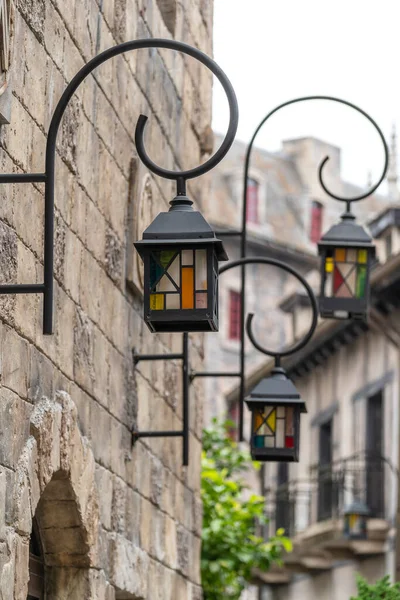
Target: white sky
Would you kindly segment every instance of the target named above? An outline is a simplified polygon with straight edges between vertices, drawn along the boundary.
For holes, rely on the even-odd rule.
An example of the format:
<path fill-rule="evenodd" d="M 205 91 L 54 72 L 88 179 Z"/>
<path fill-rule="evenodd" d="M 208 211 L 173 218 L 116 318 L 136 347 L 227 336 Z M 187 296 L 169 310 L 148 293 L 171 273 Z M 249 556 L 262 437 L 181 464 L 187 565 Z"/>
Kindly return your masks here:
<path fill-rule="evenodd" d="M 373 117 L 382 129 L 388 143 L 394 122 L 400 135 L 400 0 L 215 0 L 214 27 L 214 57 L 229 77 L 236 91 L 240 109 L 238 139 L 248 141 L 257 125 L 268 112 L 280 103 L 298 96 L 315 95 L 330 95 L 345 99 L 359 106 Z M 273 151 L 279 149 L 282 139 L 312 135 L 342 147 L 342 174 L 345 179 L 364 186 L 367 180 L 367 172 L 371 170 L 374 181 L 379 177 L 383 164 L 383 154 L 379 137 L 370 123 L 350 108 L 331 102 L 312 101 L 302 103 L 283 109 L 266 124 L 256 140 L 256 145 Z M 226 130 L 228 108 L 221 86 L 214 82 L 213 129 L 222 133 Z"/>

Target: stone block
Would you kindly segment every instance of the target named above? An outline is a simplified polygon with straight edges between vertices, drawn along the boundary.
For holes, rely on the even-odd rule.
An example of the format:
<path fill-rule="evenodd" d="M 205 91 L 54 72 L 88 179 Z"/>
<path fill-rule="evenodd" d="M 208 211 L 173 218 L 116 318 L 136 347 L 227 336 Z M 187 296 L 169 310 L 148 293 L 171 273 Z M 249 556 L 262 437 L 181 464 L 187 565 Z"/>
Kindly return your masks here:
<path fill-rule="evenodd" d="M 125 521 L 126 525 L 125 536 L 133 543 L 138 546 L 140 542 L 140 534 L 141 512 L 141 497 L 137 492 L 127 487 L 126 497 Z"/>
<path fill-rule="evenodd" d="M 125 380 L 126 382 L 126 374 L 125 359 L 113 346 L 109 345 L 109 368 L 108 372 L 109 406 L 110 412 L 118 418 L 123 423 L 127 422 L 126 389 Z"/>
<path fill-rule="evenodd" d="M 125 483 L 118 477 L 114 477 L 113 480 L 112 506 L 111 519 L 111 526 L 113 530 L 118 533 L 123 534 L 125 529 L 126 524 L 125 520 L 126 514 L 126 501 L 127 487 Z"/>
<path fill-rule="evenodd" d="M 106 222 L 103 215 L 102 215 L 97 207 L 93 202 L 86 198 L 85 202 L 86 208 L 86 242 L 89 250 L 100 263 L 104 264 L 106 253 Z"/>
<path fill-rule="evenodd" d="M 99 494 L 100 517 L 102 525 L 105 529 L 110 530 L 111 528 L 112 507 L 113 495 L 113 476 L 111 472 L 97 464 L 95 471 L 95 475 L 96 483 Z"/>
<path fill-rule="evenodd" d="M 113 539 L 112 550 L 111 554 L 112 558 L 110 577 L 110 582 L 122 592 L 127 592 L 140 599 L 147 598 L 148 581 L 147 580 L 149 569 L 149 559 L 145 552 L 131 543 L 121 536 L 115 535 Z"/>

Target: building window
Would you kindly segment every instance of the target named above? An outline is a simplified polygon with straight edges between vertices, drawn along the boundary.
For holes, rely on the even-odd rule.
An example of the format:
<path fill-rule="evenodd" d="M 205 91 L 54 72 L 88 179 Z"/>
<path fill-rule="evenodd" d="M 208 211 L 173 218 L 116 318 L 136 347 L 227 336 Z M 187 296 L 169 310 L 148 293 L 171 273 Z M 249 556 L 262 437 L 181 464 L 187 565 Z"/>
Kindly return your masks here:
<path fill-rule="evenodd" d="M 240 340 L 241 334 L 241 318 L 240 314 L 241 306 L 241 298 L 240 293 L 232 290 L 230 290 L 229 297 L 229 339 L 234 340 Z"/>
<path fill-rule="evenodd" d="M 377 518 L 384 518 L 384 508 L 385 504 L 384 491 L 385 487 L 384 482 L 383 456 L 384 448 L 384 404 L 383 393 L 382 390 L 367 399 L 366 430 L 366 455 L 367 459 L 366 472 L 366 497 L 367 505 L 370 511 L 370 516 Z"/>
<path fill-rule="evenodd" d="M 40 539 L 36 520 L 34 520 L 32 526 L 32 532 L 30 537 L 29 552 L 29 580 L 27 600 L 43 600 L 45 597 L 44 593 L 45 583 L 45 575 L 43 551 Z"/>
<path fill-rule="evenodd" d="M 253 179 L 249 178 L 247 182 L 247 200 L 246 217 L 246 221 L 252 223 L 258 223 L 259 221 L 258 211 L 259 197 L 259 186 L 258 182 Z"/>
<path fill-rule="evenodd" d="M 317 201 L 313 201 L 311 209 L 311 219 L 310 236 L 310 240 L 314 243 L 319 242 L 322 232 L 323 205 Z"/>
<path fill-rule="evenodd" d="M 333 422 L 330 420 L 320 425 L 319 436 L 319 456 L 318 479 L 318 521 L 326 520 L 331 518 L 335 504 L 336 490 L 334 474 L 332 468 Z"/>

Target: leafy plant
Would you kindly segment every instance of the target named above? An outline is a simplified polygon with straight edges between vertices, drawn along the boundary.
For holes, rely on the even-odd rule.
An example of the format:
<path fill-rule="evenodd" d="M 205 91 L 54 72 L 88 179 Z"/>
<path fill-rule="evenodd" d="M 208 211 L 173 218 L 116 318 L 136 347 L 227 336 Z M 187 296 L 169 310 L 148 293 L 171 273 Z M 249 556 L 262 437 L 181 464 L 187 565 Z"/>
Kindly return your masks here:
<path fill-rule="evenodd" d="M 374 584 L 370 585 L 361 575 L 357 575 L 357 583 L 358 597 L 353 597 L 349 600 L 400 600 L 400 583 L 391 584 L 390 579 L 388 574 Z"/>
<path fill-rule="evenodd" d="M 265 499 L 261 496 L 249 493 L 243 480 L 239 475 L 253 467 L 249 453 L 241 449 L 228 435 L 234 424 L 229 421 L 221 423 L 214 419 L 211 428 L 203 430 L 203 443 L 201 489 L 203 504 L 203 520 L 201 570 L 204 600 L 238 600 L 247 582 L 252 581 L 252 569 L 267 571 L 274 562 L 279 564 L 284 551 L 291 551 L 292 547 L 290 540 L 283 536 L 285 530 L 278 530 L 275 536 L 266 541 L 256 534 L 257 524 L 267 524 L 264 514 L 264 505 Z M 254 468 L 259 469 L 259 463 L 253 463 Z"/>

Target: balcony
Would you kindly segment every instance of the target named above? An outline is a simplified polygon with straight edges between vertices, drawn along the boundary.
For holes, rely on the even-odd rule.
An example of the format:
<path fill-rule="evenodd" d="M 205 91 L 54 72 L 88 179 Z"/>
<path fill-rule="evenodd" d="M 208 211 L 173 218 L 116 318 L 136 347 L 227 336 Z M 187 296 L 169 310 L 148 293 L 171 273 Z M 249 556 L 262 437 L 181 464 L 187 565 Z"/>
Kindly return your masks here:
<path fill-rule="evenodd" d="M 286 534 L 292 539 L 294 548 L 292 553 L 286 556 L 283 569 L 275 570 L 265 574 L 263 580 L 273 584 L 285 583 L 290 574 L 320 572 L 331 568 L 335 561 L 369 556 L 384 553 L 388 533 L 396 512 L 394 501 L 397 478 L 396 470 L 385 457 L 362 453 L 328 464 L 311 466 L 308 479 L 291 481 L 274 489 L 269 489 L 266 495 L 266 510 L 270 520 L 266 536 L 273 535 L 278 528 L 284 528 Z M 351 540 L 344 537 L 343 510 L 356 499 L 367 505 L 370 512 L 368 520 L 366 540 Z"/>

